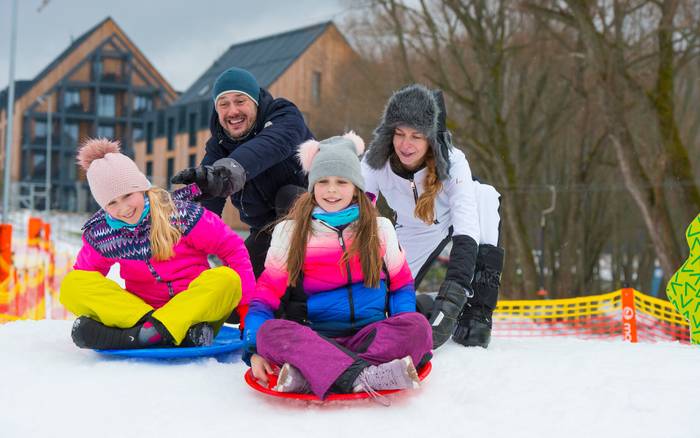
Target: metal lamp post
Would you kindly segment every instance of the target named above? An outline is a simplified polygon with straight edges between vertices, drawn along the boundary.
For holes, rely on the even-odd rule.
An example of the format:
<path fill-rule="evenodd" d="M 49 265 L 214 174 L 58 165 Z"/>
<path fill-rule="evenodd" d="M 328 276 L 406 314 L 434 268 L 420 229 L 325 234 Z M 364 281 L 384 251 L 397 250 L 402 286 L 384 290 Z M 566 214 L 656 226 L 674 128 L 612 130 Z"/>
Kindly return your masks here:
<path fill-rule="evenodd" d="M 3 199 L 2 224 L 8 223 L 9 219 L 9 204 L 11 177 L 11 172 L 12 158 L 11 158 L 13 134 L 13 126 L 15 83 L 14 79 L 15 67 L 15 55 L 17 28 L 17 0 L 13 0 L 12 3 L 10 41 L 9 83 L 8 85 L 7 118 L 5 148 L 5 157 L 4 176 Z"/>
<path fill-rule="evenodd" d="M 542 211 L 540 225 L 540 255 L 539 259 L 540 283 L 540 288 L 537 293 L 540 296 L 544 298 L 548 295 L 548 293 L 545 287 L 544 258 L 546 220 L 546 216 L 554 211 L 556 204 L 556 189 L 554 185 L 549 185 L 548 187 L 551 192 L 551 200 L 550 207 Z"/>

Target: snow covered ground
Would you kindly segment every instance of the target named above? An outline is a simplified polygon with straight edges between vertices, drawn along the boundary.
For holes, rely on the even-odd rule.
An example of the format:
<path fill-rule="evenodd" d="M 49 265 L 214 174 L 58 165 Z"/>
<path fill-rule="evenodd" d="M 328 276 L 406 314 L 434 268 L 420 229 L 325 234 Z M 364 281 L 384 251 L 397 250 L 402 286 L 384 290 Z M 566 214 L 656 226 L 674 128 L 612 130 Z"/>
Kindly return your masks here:
<path fill-rule="evenodd" d="M 687 438 L 700 436 L 695 416 L 700 409 L 700 348 L 670 343 L 644 344 L 566 339 L 494 339 L 489 349 L 466 349 L 451 342 L 436 352 L 432 370 L 421 389 L 391 397 L 392 405 L 387 408 L 368 400 L 320 405 L 276 400 L 250 390 L 242 379 L 246 367 L 242 362 L 220 363 L 213 359 L 173 364 L 106 359 L 93 352 L 78 349 L 70 342 L 70 321 L 21 321 L 0 326 L 0 438 L 26 437 L 317 437 L 477 437 L 481 438 L 516 437 L 680 437 Z"/>

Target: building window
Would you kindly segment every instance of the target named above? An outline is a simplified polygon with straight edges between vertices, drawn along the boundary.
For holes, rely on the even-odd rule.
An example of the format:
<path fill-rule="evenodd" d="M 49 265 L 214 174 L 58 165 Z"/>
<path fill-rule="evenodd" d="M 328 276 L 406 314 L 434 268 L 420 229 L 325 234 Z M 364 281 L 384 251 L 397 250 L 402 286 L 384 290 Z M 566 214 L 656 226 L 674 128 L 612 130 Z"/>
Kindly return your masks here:
<path fill-rule="evenodd" d="M 313 104 L 319 104 L 321 101 L 321 72 L 313 71 L 312 75 L 311 94 Z"/>
<path fill-rule="evenodd" d="M 96 79 L 101 77 L 103 70 L 103 64 L 101 59 L 98 59 L 93 62 L 93 77 L 96 81 Z"/>
<path fill-rule="evenodd" d="M 114 126 L 110 125 L 98 125 L 97 127 L 96 136 L 99 138 L 105 137 L 104 138 L 112 139 L 114 138 L 115 130 Z"/>
<path fill-rule="evenodd" d="M 64 108 L 68 110 L 73 109 L 82 109 L 80 97 L 80 92 L 77 90 L 68 90 L 64 92 L 63 98 L 64 96 L 63 102 Z"/>
<path fill-rule="evenodd" d="M 167 163 L 167 178 L 166 180 L 169 188 L 171 184 L 170 181 L 174 174 L 174 158 L 168 158 Z"/>
<path fill-rule="evenodd" d="M 189 133 L 188 138 L 188 146 L 192 146 L 196 145 L 197 129 L 196 123 L 197 119 L 197 114 L 192 112 L 189 116 L 189 125 L 188 129 Z"/>
<path fill-rule="evenodd" d="M 47 123 L 43 121 L 35 121 L 34 124 L 34 136 L 35 140 L 42 139 L 46 139 L 47 133 Z"/>
<path fill-rule="evenodd" d="M 193 153 L 189 155 L 188 160 L 188 167 L 193 168 L 191 167 L 196 167 L 197 159 L 197 154 L 195 153 Z"/>
<path fill-rule="evenodd" d="M 210 103 L 210 100 L 206 100 L 201 102 L 200 107 L 200 127 L 205 128 L 209 126 L 210 115 L 212 111 L 213 103 Z"/>
<path fill-rule="evenodd" d="M 132 142 L 135 142 L 141 140 L 143 136 L 143 129 L 139 126 L 133 126 L 132 129 Z"/>
<path fill-rule="evenodd" d="M 133 102 L 133 111 L 136 113 L 144 112 L 152 110 L 152 100 L 150 97 L 141 95 L 135 95 Z"/>
<path fill-rule="evenodd" d="M 115 110 L 116 106 L 116 102 L 115 95 L 111 94 L 99 94 L 97 101 L 97 115 L 105 117 L 115 117 L 116 112 Z"/>
<path fill-rule="evenodd" d="M 156 136 L 160 137 L 164 135 L 165 131 L 165 114 L 163 110 L 159 111 L 158 111 L 157 115 L 156 126 Z"/>
<path fill-rule="evenodd" d="M 65 171 L 60 171 L 60 176 L 63 180 L 67 178 L 70 181 L 74 181 L 77 177 L 77 164 L 75 160 L 75 156 L 73 153 L 63 154 L 63 163 L 67 163 Z M 57 168 L 55 175 L 59 175 L 59 171 Z M 63 168 L 63 166 L 60 167 Z"/>
<path fill-rule="evenodd" d="M 65 124 L 64 124 L 63 128 L 64 144 L 69 144 L 78 142 L 79 132 L 79 127 L 78 123 L 74 122 L 70 122 Z"/>
<path fill-rule="evenodd" d="M 146 154 L 152 154 L 153 152 L 153 122 L 148 122 L 146 125 Z"/>
<path fill-rule="evenodd" d="M 35 151 L 31 153 L 31 161 L 32 165 L 31 174 L 32 178 L 36 179 L 39 178 L 45 178 L 46 174 L 46 155 L 44 151 Z"/>
<path fill-rule="evenodd" d="M 167 122 L 167 150 L 170 150 L 169 151 L 174 149 L 174 135 L 175 133 L 174 118 L 170 117 Z"/>
<path fill-rule="evenodd" d="M 151 181 L 153 177 L 153 162 L 151 161 L 146 161 L 146 171 L 145 173 L 148 179 L 149 178 Z"/>
<path fill-rule="evenodd" d="M 186 126 L 187 120 L 186 115 L 187 107 L 183 105 L 179 108 L 178 115 L 178 133 L 183 132 L 186 130 Z"/>

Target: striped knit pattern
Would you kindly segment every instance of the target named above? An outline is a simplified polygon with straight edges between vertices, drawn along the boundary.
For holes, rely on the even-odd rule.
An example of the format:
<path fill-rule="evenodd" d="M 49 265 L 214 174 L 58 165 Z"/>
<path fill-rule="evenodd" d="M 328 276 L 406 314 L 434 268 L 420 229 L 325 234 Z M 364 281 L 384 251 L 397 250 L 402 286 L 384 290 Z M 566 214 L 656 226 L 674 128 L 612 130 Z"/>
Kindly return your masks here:
<path fill-rule="evenodd" d="M 150 214 L 146 216 L 141 224 L 132 230 L 127 228 L 113 229 L 107 224 L 104 210 L 99 210 L 83 227 L 83 238 L 104 257 L 115 259 L 142 260 L 149 260 L 151 256 L 150 235 Z M 176 213 L 171 218 L 171 223 L 181 231 L 185 237 L 197 223 L 203 214 L 203 208 L 198 204 L 181 201 L 175 201 Z"/>

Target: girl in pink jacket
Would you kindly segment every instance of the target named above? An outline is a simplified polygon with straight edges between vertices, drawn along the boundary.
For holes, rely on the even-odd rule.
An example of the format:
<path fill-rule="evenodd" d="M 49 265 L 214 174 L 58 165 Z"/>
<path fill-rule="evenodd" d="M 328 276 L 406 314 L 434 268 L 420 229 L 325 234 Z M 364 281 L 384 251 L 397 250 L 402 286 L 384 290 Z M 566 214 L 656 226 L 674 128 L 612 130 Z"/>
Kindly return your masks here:
<path fill-rule="evenodd" d="M 309 178 L 308 192 L 299 197 L 288 217 L 274 228 L 270 248 L 245 320 L 243 359 L 249 362 L 254 376 L 265 383 L 274 363 L 281 367 L 275 390 L 283 392 L 312 392 L 322 399 L 331 391 L 341 393 L 418 387 L 416 368 L 430 359 L 432 342 L 430 325 L 424 316 L 416 312 L 415 295 L 411 274 L 391 223 L 387 218 L 377 218 L 377 211 L 365 194 L 358 156 L 365 147 L 358 135 L 350 133 L 321 141 L 309 140 L 299 147 L 300 161 Z"/>
<path fill-rule="evenodd" d="M 236 306 L 240 314 L 254 288 L 255 282 L 248 253 L 241 239 L 220 218 L 197 204 L 183 200 L 197 194 L 198 187 L 191 185 L 172 196 L 166 191 L 151 185 L 132 160 L 119 152 L 119 144 L 105 139 L 91 139 L 84 143 L 78 153 L 78 162 L 85 170 L 92 195 L 102 208 L 83 226 L 83 243 L 72 272 L 61 283 L 60 300 L 67 309 L 78 316 L 73 326 L 72 337 L 77 347 L 99 349 L 121 349 L 160 346 L 203 346 L 211 344 L 213 337 Z M 120 273 L 125 282 L 125 290 L 105 276 L 114 263 L 120 263 Z M 211 253 L 224 261 L 224 266 L 210 269 L 207 257 Z"/>

